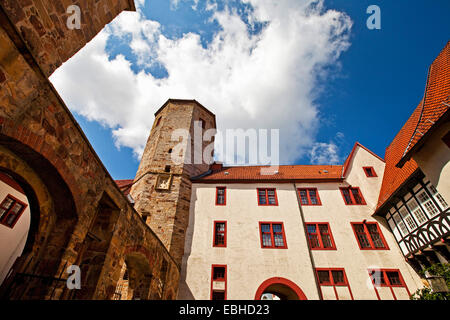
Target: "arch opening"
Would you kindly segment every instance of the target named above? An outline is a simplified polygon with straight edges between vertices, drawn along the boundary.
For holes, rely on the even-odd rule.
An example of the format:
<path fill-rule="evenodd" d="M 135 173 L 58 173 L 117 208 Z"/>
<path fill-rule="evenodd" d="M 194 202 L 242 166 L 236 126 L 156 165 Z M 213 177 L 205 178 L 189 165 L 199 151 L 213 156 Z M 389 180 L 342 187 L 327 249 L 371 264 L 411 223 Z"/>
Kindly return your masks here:
<path fill-rule="evenodd" d="M 28 213 L 23 212 L 14 226 L 13 231 L 19 223 L 28 221 L 27 232 L 23 232 L 23 242 L 11 266 L 6 267 L 5 276 L 0 285 L 0 299 L 48 299 L 57 296 L 62 290 L 61 281 L 58 280 L 64 254 L 77 219 L 75 204 L 71 191 L 54 166 L 43 156 L 27 146 L 13 139 L 0 134 L 0 174 L 10 179 L 11 184 L 15 184 L 17 188 L 22 191 L 27 205 Z M 15 237 L 19 237 L 18 232 Z"/>
<path fill-rule="evenodd" d="M 287 279 L 279 277 L 275 277 L 267 280 L 262 283 L 259 287 L 255 295 L 255 300 L 307 300 L 306 296 L 300 288 L 293 282 Z"/>

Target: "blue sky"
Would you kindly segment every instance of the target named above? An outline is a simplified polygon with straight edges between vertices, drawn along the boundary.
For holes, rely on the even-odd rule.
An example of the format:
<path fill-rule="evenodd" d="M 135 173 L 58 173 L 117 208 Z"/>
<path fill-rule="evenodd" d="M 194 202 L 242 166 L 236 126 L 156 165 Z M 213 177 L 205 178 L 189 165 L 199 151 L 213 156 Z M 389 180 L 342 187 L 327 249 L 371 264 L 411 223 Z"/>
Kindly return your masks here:
<path fill-rule="evenodd" d="M 280 109 L 293 114 L 297 109 L 306 116 L 296 119 L 299 129 L 294 127 L 286 129 L 293 138 L 288 143 L 292 145 L 304 138 L 286 163 L 305 164 L 323 162 L 323 158 L 310 154 L 312 148 L 325 146 L 323 156 L 333 162 L 342 163 L 356 140 L 383 157 L 384 150 L 420 101 L 423 94 L 428 67 L 449 39 L 448 15 L 450 4 L 449 0 L 417 1 L 372 1 L 324 0 L 324 7 L 316 13 L 324 25 L 334 17 L 330 10 L 334 9 L 343 21 L 342 26 L 351 28 L 335 35 L 342 40 L 326 39 L 330 45 L 336 45 L 337 58 L 320 46 L 310 53 L 320 55 L 325 51 L 324 58 L 312 59 L 313 63 L 302 77 L 302 59 L 292 59 L 300 78 L 283 79 L 282 70 L 267 70 L 267 74 L 279 76 L 280 84 L 298 81 L 286 93 L 279 89 L 266 99 L 277 101 L 288 92 L 296 91 L 291 100 L 281 100 L 281 104 L 299 100 L 299 107 Z M 228 19 L 234 15 L 247 26 L 248 38 L 237 31 L 237 42 L 254 41 L 264 36 L 270 22 L 277 21 L 269 13 L 267 21 L 254 19 L 264 17 L 263 7 L 255 11 L 251 5 L 236 1 L 218 2 L 215 8 L 206 10 L 206 1 L 199 1 L 196 7 L 194 1 L 180 0 L 176 3 L 165 0 L 147 0 L 141 9 L 140 30 L 152 30 L 147 32 L 122 31 L 132 23 L 118 23 L 122 28 L 111 29 L 107 37 L 100 36 L 91 47 L 78 55 L 59 70 L 52 81 L 74 114 L 100 158 L 115 179 L 133 178 L 139 165 L 137 154 L 142 148 L 144 134 L 153 121 L 153 113 L 168 96 L 158 92 L 158 88 L 175 98 L 192 93 L 188 98 L 195 98 L 218 114 L 219 126 L 227 127 L 227 115 L 234 110 L 214 109 L 214 97 L 198 88 L 184 88 L 172 51 L 174 47 L 195 57 L 201 48 L 191 49 L 196 37 L 186 37 L 188 33 L 199 37 L 199 46 L 207 50 L 219 32 L 225 28 L 231 36 L 237 20 Z M 85 98 L 76 98 L 71 89 L 75 85 L 64 76 L 72 70 L 83 69 L 83 63 L 98 56 L 103 51 L 109 59 L 102 61 L 104 70 L 130 68 L 117 76 L 131 79 L 129 85 L 151 83 L 145 94 L 159 99 L 148 98 L 150 106 L 145 120 L 126 119 L 126 111 L 109 111 L 107 97 L 95 95 L 103 90 L 92 85 L 77 88 L 78 92 L 86 90 Z M 368 30 L 366 8 L 374 3 L 381 8 L 381 30 Z M 289 115 L 272 121 L 270 113 L 263 110 L 252 121 L 264 127 L 282 127 Z M 305 35 L 310 29 L 299 29 L 307 31 L 289 35 L 298 38 L 298 47 L 293 47 L 292 56 L 303 42 L 307 48 L 315 46 L 314 39 Z M 253 107 L 261 101 L 247 105 L 242 121 L 255 114 Z M 156 41 L 142 41 L 142 34 L 162 36 Z M 262 75 L 246 72 L 246 85 Z M 148 110 L 140 106 L 130 106 L 130 112 L 138 109 L 144 116 Z M 259 91 L 249 86 L 246 90 L 250 96 L 255 96 Z M 230 68 L 238 68 L 239 61 L 229 60 Z M 94 79 L 97 75 L 93 74 L 79 80 Z M 222 89 L 234 91 L 233 87 L 227 84 Z M 236 101 L 243 97 L 238 95 L 229 100 Z M 105 98 L 105 107 L 97 101 Z M 316 68 L 321 75 L 311 75 Z M 280 39 L 291 39 L 280 33 Z M 276 39 L 276 29 L 270 39 Z M 217 67 L 217 63 L 212 63 L 210 68 Z M 219 15 L 225 10 L 229 15 Z M 225 120 L 220 125 L 219 116 Z M 101 71 L 93 70 L 100 77 Z M 278 18 L 286 13 L 278 12 Z M 201 69 L 196 77 L 202 77 Z M 287 10 L 291 4 L 286 0 Z M 117 83 L 119 88 L 127 86 Z M 282 61 L 272 61 L 276 65 Z M 183 38 L 183 43 L 176 41 Z M 308 83 L 301 83 L 306 78 Z"/>

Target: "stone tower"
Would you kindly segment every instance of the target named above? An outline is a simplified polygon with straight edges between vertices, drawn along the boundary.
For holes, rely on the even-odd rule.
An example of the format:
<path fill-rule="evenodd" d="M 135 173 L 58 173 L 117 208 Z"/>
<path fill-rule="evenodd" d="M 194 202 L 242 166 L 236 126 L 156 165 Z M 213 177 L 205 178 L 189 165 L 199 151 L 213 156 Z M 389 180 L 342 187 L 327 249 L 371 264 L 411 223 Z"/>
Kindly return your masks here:
<path fill-rule="evenodd" d="M 188 224 L 191 193 L 191 177 L 197 176 L 209 170 L 210 159 L 212 159 L 214 136 L 208 141 L 203 141 L 202 136 L 210 134 L 206 139 L 214 135 L 216 127 L 215 115 L 195 100 L 189 100 L 169 99 L 155 114 L 155 120 L 152 128 L 130 193 L 135 202 L 135 209 L 140 213 L 144 220 L 159 237 L 179 266 L 184 253 L 185 234 Z M 209 158 L 201 156 L 209 152 Z"/>

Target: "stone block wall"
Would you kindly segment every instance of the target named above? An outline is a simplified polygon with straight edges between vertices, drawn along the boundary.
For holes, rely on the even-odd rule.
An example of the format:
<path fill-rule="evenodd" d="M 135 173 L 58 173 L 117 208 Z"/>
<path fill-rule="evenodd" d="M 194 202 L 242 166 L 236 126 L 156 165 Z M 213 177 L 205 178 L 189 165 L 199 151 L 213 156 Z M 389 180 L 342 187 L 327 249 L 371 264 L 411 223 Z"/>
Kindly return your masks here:
<path fill-rule="evenodd" d="M 101 19 L 89 35 L 81 38 L 68 33 L 60 38 L 52 38 L 57 31 L 43 17 L 43 9 L 48 14 L 61 12 L 61 7 L 69 6 L 69 1 L 20 0 L 8 1 L 0 1 L 0 169 L 13 176 L 25 191 L 30 203 L 31 225 L 25 251 L 15 265 L 11 276 L 1 285 L 0 296 L 14 299 L 113 299 L 125 258 L 134 252 L 143 253 L 152 277 L 150 298 L 168 299 L 176 297 L 178 286 L 179 268 L 163 244 L 135 210 L 122 193 L 103 165 L 81 129 L 47 78 L 54 69 L 72 55 L 101 29 L 101 24 L 111 20 L 121 10 L 129 8 L 131 2 L 120 0 L 76 1 L 81 6 L 87 6 L 92 10 L 114 8 L 110 15 L 92 14 L 91 19 Z M 92 278 L 89 285 L 94 291 L 70 290 L 55 279 L 67 277 L 66 268 L 73 264 L 78 265 L 84 263 L 88 265 L 87 269 Z M 97 219 L 102 203 L 106 197 L 114 213 L 114 219 L 108 222 L 108 236 L 102 236 L 102 221 Z M 34 37 L 22 38 L 13 33 L 16 26 L 18 30 L 33 29 Z M 39 32 L 38 19 L 45 29 L 39 39 L 35 37 Z M 89 252 L 100 252 L 102 257 L 89 257 Z M 43 281 L 36 277 L 29 279 L 27 275 L 44 277 L 51 282 Z M 99 237 L 101 241 L 101 251 L 95 242 Z M 7 11 L 9 19 L 4 19 Z"/>

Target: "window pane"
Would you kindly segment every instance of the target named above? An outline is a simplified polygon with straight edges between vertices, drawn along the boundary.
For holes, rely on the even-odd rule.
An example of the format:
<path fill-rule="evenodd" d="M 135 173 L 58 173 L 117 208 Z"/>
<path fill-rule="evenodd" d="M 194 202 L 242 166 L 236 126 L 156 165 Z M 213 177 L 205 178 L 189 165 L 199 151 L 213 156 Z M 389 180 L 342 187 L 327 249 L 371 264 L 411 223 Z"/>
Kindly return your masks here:
<path fill-rule="evenodd" d="M 352 201 L 349 190 L 347 189 L 342 189 L 342 191 L 346 204 L 352 204 Z"/>
<path fill-rule="evenodd" d="M 308 234 L 309 233 L 316 233 L 316 225 L 307 225 Z"/>
<path fill-rule="evenodd" d="M 387 277 L 389 281 L 390 285 L 400 285 L 402 284 L 400 280 L 399 273 L 395 271 L 388 271 L 390 272 L 386 272 Z"/>
<path fill-rule="evenodd" d="M 352 187 L 351 191 L 356 204 L 361 204 L 363 203 L 362 198 L 360 195 L 359 189 L 353 188 Z"/>
<path fill-rule="evenodd" d="M 9 209 L 14 202 L 15 201 L 8 197 L 2 202 L 1 207 L 7 210 Z"/>
<path fill-rule="evenodd" d="M 261 224 L 261 231 L 264 233 L 269 233 L 271 232 L 270 227 L 270 225 L 268 224 Z"/>
<path fill-rule="evenodd" d="M 272 247 L 271 236 L 270 234 L 266 234 L 266 233 L 262 235 L 263 245 L 263 247 Z"/>
<path fill-rule="evenodd" d="M 307 191 L 305 190 L 300 190 L 299 192 L 301 203 L 301 204 L 305 205 L 309 204 L 307 196 Z"/>
<path fill-rule="evenodd" d="M 225 267 L 214 267 L 213 272 L 213 280 L 224 280 L 225 276 Z"/>
<path fill-rule="evenodd" d="M 398 213 L 395 213 L 393 216 L 393 218 L 396 224 L 400 229 L 402 234 L 405 235 L 409 234 L 409 232 L 405 225 L 401 219 Z"/>
<path fill-rule="evenodd" d="M 217 191 L 217 204 L 225 204 L 225 189 L 223 188 L 218 188 Z"/>
<path fill-rule="evenodd" d="M 281 224 L 273 224 L 272 226 L 274 234 L 275 233 L 280 233 L 282 232 L 282 228 Z"/>
<path fill-rule="evenodd" d="M 330 276 L 329 271 L 317 271 L 319 282 L 321 284 L 330 284 Z"/>
<path fill-rule="evenodd" d="M 370 236 L 375 247 L 376 248 L 384 248 L 385 246 L 383 242 L 379 233 L 377 225 L 373 224 L 368 224 L 367 227 L 369 231 Z"/>
<path fill-rule="evenodd" d="M 383 272 L 378 270 L 373 270 L 371 273 L 371 278 L 372 278 L 375 285 L 377 286 L 381 285 L 385 285 L 386 283 L 384 277 Z"/>
<path fill-rule="evenodd" d="M 344 274 L 343 271 L 339 270 L 340 271 L 331 271 L 333 279 L 335 285 L 340 285 L 345 284 L 344 278 Z"/>
<path fill-rule="evenodd" d="M 427 218 L 415 199 L 411 199 L 407 204 L 408 208 L 410 209 L 412 213 L 416 218 L 420 225 L 426 222 L 427 220 Z"/>
<path fill-rule="evenodd" d="M 268 193 L 268 203 L 271 204 L 276 204 L 275 195 L 275 191 L 273 190 L 269 190 L 267 191 Z"/>
<path fill-rule="evenodd" d="M 415 229 L 417 226 L 416 224 L 409 213 L 405 207 L 402 207 L 399 211 L 400 214 L 403 218 L 407 224 L 409 228 L 411 231 Z"/>
<path fill-rule="evenodd" d="M 331 238 L 329 232 L 328 225 L 322 224 L 320 225 L 319 226 L 319 230 L 321 235 L 322 243 L 324 248 L 331 248 L 332 246 Z"/>
<path fill-rule="evenodd" d="M 318 202 L 316 190 L 312 189 L 313 190 L 309 190 L 309 193 L 311 204 L 318 204 Z"/>
<path fill-rule="evenodd" d="M 259 204 L 266 204 L 266 191 L 264 190 L 259 190 L 258 194 L 259 196 Z"/>
<path fill-rule="evenodd" d="M 358 241 L 362 249 L 363 248 L 371 248 L 371 246 L 364 229 L 364 226 L 361 224 L 357 224 L 355 225 L 354 225 L 357 236 Z"/>
<path fill-rule="evenodd" d="M 282 234 L 274 234 L 274 238 L 275 246 L 278 247 L 284 247 L 284 243 Z"/>

